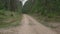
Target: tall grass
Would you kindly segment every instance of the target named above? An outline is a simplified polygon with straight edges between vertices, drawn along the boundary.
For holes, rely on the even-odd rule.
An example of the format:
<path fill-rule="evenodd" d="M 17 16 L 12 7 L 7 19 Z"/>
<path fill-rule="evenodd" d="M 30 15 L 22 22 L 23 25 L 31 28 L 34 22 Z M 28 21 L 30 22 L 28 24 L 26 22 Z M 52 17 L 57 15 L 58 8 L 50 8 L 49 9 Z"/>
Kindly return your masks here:
<path fill-rule="evenodd" d="M 12 11 L 0 10 L 0 28 L 12 26 L 15 26 L 20 23 L 22 15 L 20 14 L 22 13 L 20 13 L 16 11 L 17 12 Z"/>

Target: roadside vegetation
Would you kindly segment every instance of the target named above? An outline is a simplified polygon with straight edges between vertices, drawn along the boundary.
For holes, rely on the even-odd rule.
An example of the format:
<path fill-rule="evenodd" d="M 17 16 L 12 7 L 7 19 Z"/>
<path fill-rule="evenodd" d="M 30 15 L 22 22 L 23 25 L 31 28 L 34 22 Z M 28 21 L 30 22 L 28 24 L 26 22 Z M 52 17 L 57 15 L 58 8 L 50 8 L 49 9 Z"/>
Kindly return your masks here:
<path fill-rule="evenodd" d="M 15 26 L 19 25 L 20 22 L 22 17 L 21 10 L 20 2 L 17 0 L 17 3 L 19 4 L 15 4 L 16 2 L 16 0 L 0 0 L 0 28 L 3 28 L 11 26 Z"/>

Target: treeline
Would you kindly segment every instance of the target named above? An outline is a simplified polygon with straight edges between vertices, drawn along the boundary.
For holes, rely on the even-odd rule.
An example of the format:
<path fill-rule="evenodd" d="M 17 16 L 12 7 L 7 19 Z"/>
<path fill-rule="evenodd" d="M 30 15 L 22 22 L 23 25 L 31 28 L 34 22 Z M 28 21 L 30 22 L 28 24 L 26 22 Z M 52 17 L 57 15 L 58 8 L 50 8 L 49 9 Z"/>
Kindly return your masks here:
<path fill-rule="evenodd" d="M 18 0 L 0 0 L 0 10 L 3 9 L 8 10 L 15 11 L 19 9 L 20 11 L 21 7 L 21 3 L 20 5 L 21 2 Z"/>
<path fill-rule="evenodd" d="M 50 18 L 51 17 L 60 16 L 60 0 L 30 0 L 27 2 L 26 3 L 23 9 L 23 12 L 31 14 L 35 14 L 39 16 L 42 15 L 42 16 L 46 16 Z"/>

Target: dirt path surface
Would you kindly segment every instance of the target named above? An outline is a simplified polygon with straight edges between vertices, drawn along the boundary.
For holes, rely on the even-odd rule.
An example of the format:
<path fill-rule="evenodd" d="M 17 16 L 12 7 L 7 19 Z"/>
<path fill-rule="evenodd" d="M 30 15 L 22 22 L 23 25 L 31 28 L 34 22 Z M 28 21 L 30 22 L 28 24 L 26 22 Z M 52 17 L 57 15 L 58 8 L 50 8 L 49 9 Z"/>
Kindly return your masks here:
<path fill-rule="evenodd" d="M 10 28 L 4 29 L 0 29 L 0 34 L 57 34 L 57 33 L 53 31 L 49 28 L 48 28 L 45 26 L 41 24 L 31 17 L 31 16 L 24 14 L 22 19 L 21 24 L 20 26 Z"/>

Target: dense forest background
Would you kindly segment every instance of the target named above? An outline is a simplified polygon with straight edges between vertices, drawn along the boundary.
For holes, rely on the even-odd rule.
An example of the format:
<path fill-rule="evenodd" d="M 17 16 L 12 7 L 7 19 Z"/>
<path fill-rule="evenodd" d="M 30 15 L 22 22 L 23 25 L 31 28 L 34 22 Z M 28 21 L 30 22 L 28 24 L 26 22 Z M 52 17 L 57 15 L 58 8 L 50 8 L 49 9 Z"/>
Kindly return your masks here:
<path fill-rule="evenodd" d="M 30 0 L 27 2 L 26 3 L 23 7 L 25 7 L 23 9 L 23 13 L 25 13 L 29 14 L 37 18 L 38 20 L 39 18 L 39 22 L 41 18 L 45 19 L 45 22 L 47 20 L 51 21 L 49 20 L 54 21 L 60 21 L 59 18 L 60 20 L 60 0 Z M 36 17 L 36 16 L 37 16 L 38 17 Z"/>
<path fill-rule="evenodd" d="M 0 27 L 4 25 L 4 28 L 5 26 L 9 26 L 5 24 L 11 24 L 11 23 L 14 23 L 15 21 L 20 20 L 18 19 L 19 16 L 21 18 L 22 17 L 22 14 L 28 14 L 34 17 L 35 18 L 39 21 L 44 20 L 44 23 L 45 21 L 54 21 L 54 22 L 56 21 L 56 22 L 60 22 L 60 0 L 29 0 L 25 3 L 25 5 L 22 7 L 22 3 L 19 0 L 0 0 L 0 24 L 1 26 Z M 11 20 L 14 20 L 11 22 Z M 8 22 L 7 22 L 8 21 Z M 5 22 L 6 22 L 6 23 Z M 9 23 L 8 22 L 9 22 Z M 10 22 L 11 22 L 11 23 Z M 45 23 L 44 24 L 45 24 Z"/>
<path fill-rule="evenodd" d="M 25 5 L 24 5 L 22 9 L 24 10 L 21 12 L 28 14 L 32 16 L 41 23 L 49 27 L 51 27 L 56 30 L 55 28 L 57 28 L 59 31 L 59 27 L 60 25 L 57 24 L 60 24 L 60 0 L 30 0 L 28 1 L 27 1 Z"/>

